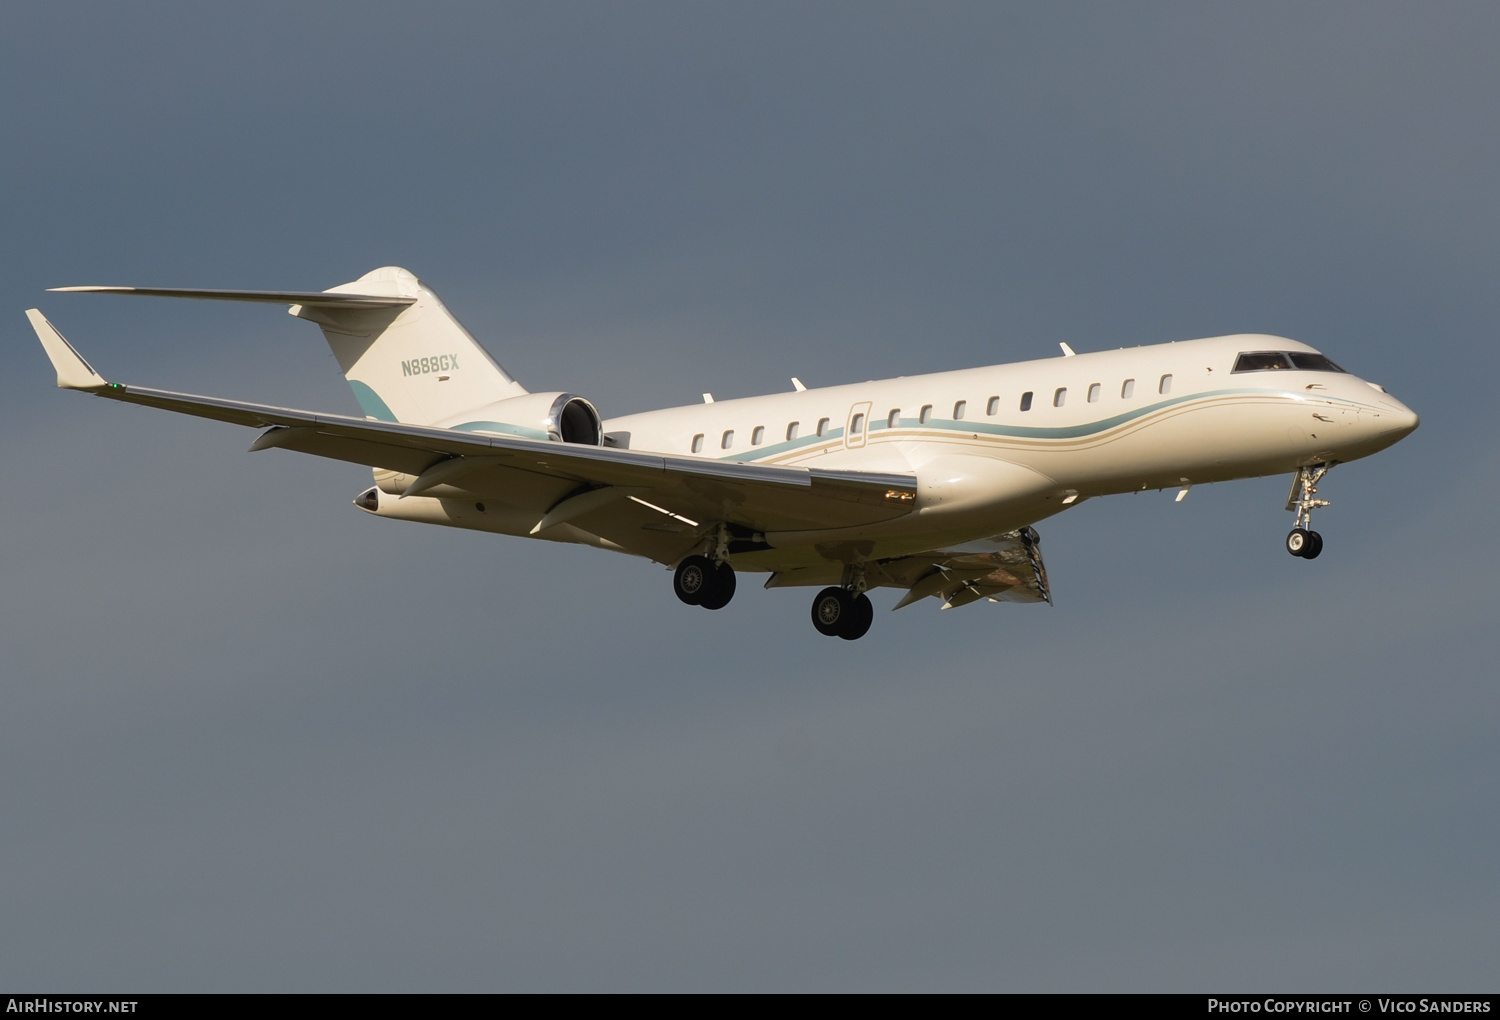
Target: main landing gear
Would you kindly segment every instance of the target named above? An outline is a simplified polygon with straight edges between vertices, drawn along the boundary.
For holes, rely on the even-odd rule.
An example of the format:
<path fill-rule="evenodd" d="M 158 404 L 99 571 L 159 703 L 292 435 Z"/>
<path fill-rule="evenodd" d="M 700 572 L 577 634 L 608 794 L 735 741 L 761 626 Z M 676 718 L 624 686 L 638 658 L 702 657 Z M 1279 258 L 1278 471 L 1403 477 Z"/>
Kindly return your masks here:
<path fill-rule="evenodd" d="M 712 610 L 722 609 L 731 601 L 736 589 L 735 573 L 728 561 L 730 533 L 725 525 L 720 525 L 706 538 L 703 555 L 689 555 L 678 564 L 674 574 L 673 590 L 682 602 Z"/>
<path fill-rule="evenodd" d="M 1311 529 L 1312 510 L 1330 505 L 1328 501 L 1316 498 L 1317 483 L 1326 473 L 1332 465 L 1318 465 L 1299 469 L 1289 494 L 1286 509 L 1296 512 L 1294 527 L 1285 540 L 1286 549 L 1291 555 L 1313 560 L 1322 552 L 1323 540 L 1319 533 Z"/>
<path fill-rule="evenodd" d="M 863 568 L 857 564 L 846 568 L 844 585 L 825 588 L 818 593 L 812 604 L 811 616 L 814 627 L 825 636 L 836 636 L 846 640 L 856 640 L 867 633 L 873 621 L 873 605 L 864 593 L 867 585 Z"/>
<path fill-rule="evenodd" d="M 703 553 L 686 556 L 678 564 L 674 572 L 673 590 L 681 602 L 711 610 L 721 609 L 731 601 L 736 589 L 736 575 L 728 560 L 729 531 L 721 526 L 704 541 Z M 823 635 L 852 641 L 864 636 L 872 626 L 874 611 L 870 600 L 864 593 L 867 586 L 864 565 L 854 564 L 845 568 L 843 585 L 824 588 L 813 601 L 811 616 L 814 627 Z"/>
<path fill-rule="evenodd" d="M 827 587 L 818 593 L 813 602 L 811 614 L 814 627 L 825 636 L 835 636 L 848 640 L 855 640 L 863 636 L 869 629 L 873 620 L 873 604 L 863 592 L 857 593 L 842 587 Z"/>
<path fill-rule="evenodd" d="M 715 563 L 707 557 L 693 554 L 680 562 L 674 575 L 674 592 L 682 602 L 712 610 L 721 609 L 729 603 L 736 590 L 735 572 L 727 562 Z"/>

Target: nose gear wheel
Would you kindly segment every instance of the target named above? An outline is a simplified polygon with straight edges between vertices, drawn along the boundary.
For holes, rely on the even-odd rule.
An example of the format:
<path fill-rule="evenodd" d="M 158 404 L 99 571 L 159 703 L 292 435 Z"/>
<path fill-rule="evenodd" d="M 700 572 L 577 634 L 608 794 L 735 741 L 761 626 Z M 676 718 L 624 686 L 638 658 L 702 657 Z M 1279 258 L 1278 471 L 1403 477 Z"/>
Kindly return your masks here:
<path fill-rule="evenodd" d="M 1321 535 L 1317 532 L 1300 528 L 1295 528 L 1289 534 L 1286 541 L 1287 551 L 1292 555 L 1307 559 L 1315 559 L 1321 551 L 1323 543 Z"/>

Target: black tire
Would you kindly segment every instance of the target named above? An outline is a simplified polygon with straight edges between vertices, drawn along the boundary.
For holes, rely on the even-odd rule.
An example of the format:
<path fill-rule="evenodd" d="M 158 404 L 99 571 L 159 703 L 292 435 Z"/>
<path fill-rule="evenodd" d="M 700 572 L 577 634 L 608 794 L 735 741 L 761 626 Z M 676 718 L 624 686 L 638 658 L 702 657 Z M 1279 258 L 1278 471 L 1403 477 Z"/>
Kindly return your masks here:
<path fill-rule="evenodd" d="M 694 555 L 687 557 L 681 561 L 675 571 L 673 586 L 677 597 L 684 603 L 690 605 L 700 605 L 713 590 L 715 577 L 715 566 L 706 557 Z"/>
<path fill-rule="evenodd" d="M 825 636 L 839 636 L 841 630 L 854 612 L 851 599 L 847 591 L 840 587 L 829 587 L 820 591 L 813 601 L 811 615 L 814 627 Z"/>
<path fill-rule="evenodd" d="M 1309 541 L 1302 554 L 1303 558 L 1310 560 L 1317 558 L 1321 552 L 1323 547 L 1323 541 L 1320 534 L 1314 530 L 1308 533 Z"/>
<path fill-rule="evenodd" d="M 703 595 L 699 604 L 705 609 L 716 610 L 723 608 L 731 601 L 736 589 L 736 579 L 734 570 L 727 562 L 717 565 L 711 577 L 712 583 Z"/>
<path fill-rule="evenodd" d="M 840 638 L 851 641 L 859 639 L 867 633 L 872 623 L 874 614 L 873 605 L 866 595 L 862 593 L 852 598 L 850 610 L 838 634 Z"/>
<path fill-rule="evenodd" d="M 1311 533 L 1301 528 L 1294 528 L 1287 536 L 1285 545 L 1288 552 L 1294 556 L 1305 557 L 1310 544 Z"/>

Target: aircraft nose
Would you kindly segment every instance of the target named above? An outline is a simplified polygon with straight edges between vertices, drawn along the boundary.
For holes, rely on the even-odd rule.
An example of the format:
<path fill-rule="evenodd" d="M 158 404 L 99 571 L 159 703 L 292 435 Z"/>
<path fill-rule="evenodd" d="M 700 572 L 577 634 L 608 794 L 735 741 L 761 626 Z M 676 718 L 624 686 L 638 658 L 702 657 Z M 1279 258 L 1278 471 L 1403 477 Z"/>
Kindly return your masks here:
<path fill-rule="evenodd" d="M 1379 432 L 1382 436 L 1387 437 L 1394 443 L 1414 431 L 1420 423 L 1419 416 L 1404 404 L 1385 393 L 1380 402 L 1381 408 Z"/>
<path fill-rule="evenodd" d="M 1409 408 L 1397 401 L 1392 401 L 1393 406 L 1393 426 L 1391 430 L 1403 437 L 1416 429 L 1420 423 L 1419 416 Z"/>

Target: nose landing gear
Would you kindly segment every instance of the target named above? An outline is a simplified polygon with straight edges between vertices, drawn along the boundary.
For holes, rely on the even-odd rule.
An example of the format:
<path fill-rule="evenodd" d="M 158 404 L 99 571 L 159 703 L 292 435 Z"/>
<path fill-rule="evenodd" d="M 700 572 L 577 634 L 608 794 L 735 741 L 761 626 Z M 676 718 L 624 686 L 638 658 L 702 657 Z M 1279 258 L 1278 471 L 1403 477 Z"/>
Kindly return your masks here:
<path fill-rule="evenodd" d="M 1317 483 L 1326 473 L 1332 465 L 1317 465 L 1299 469 L 1289 494 L 1286 509 L 1296 513 L 1293 530 L 1288 534 L 1285 545 L 1288 552 L 1292 555 L 1307 559 L 1314 559 L 1322 552 L 1323 540 L 1318 532 L 1311 530 L 1312 510 L 1331 505 L 1328 501 L 1316 498 Z"/>

